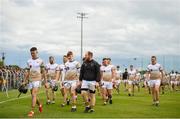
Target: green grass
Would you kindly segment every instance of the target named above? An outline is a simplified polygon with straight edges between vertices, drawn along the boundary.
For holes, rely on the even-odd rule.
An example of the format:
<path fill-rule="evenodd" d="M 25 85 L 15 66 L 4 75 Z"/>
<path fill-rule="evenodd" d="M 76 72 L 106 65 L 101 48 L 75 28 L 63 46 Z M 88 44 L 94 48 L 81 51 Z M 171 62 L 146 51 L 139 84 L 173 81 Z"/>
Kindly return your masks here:
<path fill-rule="evenodd" d="M 113 97 L 113 104 L 104 106 L 102 105 L 102 101 L 100 96 L 97 96 L 97 99 L 95 109 L 95 113 L 90 114 L 90 113 L 85 114 L 84 112 L 83 114 L 84 107 L 83 105 L 81 96 L 79 94 L 78 99 L 77 112 L 72 113 L 70 110 L 71 106 L 62 107 L 58 106 L 60 105 L 62 101 L 62 97 L 58 91 L 56 94 L 56 104 L 52 105 L 45 105 L 46 99 L 45 93 L 44 89 L 41 89 L 39 96 L 41 100 L 43 103 L 43 113 L 39 113 L 37 108 L 36 107 L 35 113 L 35 117 L 40 118 L 42 117 L 47 118 L 54 117 L 54 118 L 58 117 L 63 118 L 96 118 L 111 118 L 126 117 L 131 118 L 129 117 L 141 118 L 139 117 L 147 118 L 151 117 L 162 118 L 180 118 L 180 92 L 172 92 L 166 91 L 166 93 L 165 94 L 160 96 L 160 105 L 161 106 L 157 107 L 151 105 L 151 95 L 149 95 L 143 88 L 138 94 L 137 90 L 134 97 L 129 97 L 127 96 L 127 92 L 125 92 L 121 90 L 121 94 L 119 95 L 114 92 Z M 25 98 L 21 98 L 16 100 L 7 101 L 9 102 L 0 103 L 0 117 L 6 118 L 11 117 L 21 118 L 26 118 L 27 114 L 30 109 L 31 101 L 30 93 L 24 95 L 22 93 L 21 97 L 27 96 Z M 0 102 L 7 100 L 16 98 L 18 94 L 18 90 L 11 90 L 13 91 L 9 91 L 9 98 L 7 98 L 3 92 L 0 92 Z"/>

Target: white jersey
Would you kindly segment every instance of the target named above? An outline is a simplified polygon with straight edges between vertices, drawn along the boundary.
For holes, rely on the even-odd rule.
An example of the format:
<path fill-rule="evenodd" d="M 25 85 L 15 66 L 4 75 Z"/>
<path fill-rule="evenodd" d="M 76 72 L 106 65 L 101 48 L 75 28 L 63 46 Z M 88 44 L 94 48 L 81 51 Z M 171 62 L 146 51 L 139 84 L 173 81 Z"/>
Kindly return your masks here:
<path fill-rule="evenodd" d="M 147 71 L 152 72 L 159 72 L 163 70 L 162 66 L 160 64 L 156 63 L 155 65 L 151 64 L 148 65 L 147 70 Z"/>
<path fill-rule="evenodd" d="M 44 66 L 43 61 L 42 59 L 38 58 L 37 59 L 33 60 L 35 59 L 30 59 L 27 61 L 27 65 L 29 69 L 30 73 L 30 80 L 34 81 L 33 80 L 39 81 L 37 80 L 42 80 L 41 71 L 41 66 Z"/>
<path fill-rule="evenodd" d="M 177 80 L 176 79 L 176 75 L 178 74 L 174 73 L 171 73 L 170 75 L 170 79 L 173 81 Z"/>
<path fill-rule="evenodd" d="M 152 65 L 154 64 L 149 64 L 147 68 L 147 71 L 150 72 L 150 78 L 151 80 L 158 79 L 162 78 L 160 74 L 161 74 L 161 72 L 163 69 L 161 65 L 157 63 L 156 64 Z"/>
<path fill-rule="evenodd" d="M 122 76 L 122 72 L 120 70 L 116 70 L 116 79 L 120 79 Z"/>
<path fill-rule="evenodd" d="M 137 72 L 136 71 L 135 69 L 130 70 L 132 69 L 128 70 L 129 80 L 134 80 Z"/>
<path fill-rule="evenodd" d="M 46 68 L 48 79 L 55 79 L 56 76 L 56 72 L 59 71 L 58 63 L 57 65 L 56 63 L 52 64 L 48 63 L 46 66 Z"/>
<path fill-rule="evenodd" d="M 65 80 L 77 80 L 78 78 L 78 77 L 80 70 L 80 63 L 74 60 L 73 61 L 69 61 L 65 63 Z"/>
<path fill-rule="evenodd" d="M 100 68 L 100 70 L 102 73 L 102 80 L 106 80 L 107 81 L 112 80 L 112 71 L 115 67 L 113 65 L 109 65 L 105 66 L 103 64 Z"/>
<path fill-rule="evenodd" d="M 136 76 L 136 72 L 137 73 L 135 69 L 131 69 L 133 70 L 128 70 L 129 77 L 130 76 Z"/>

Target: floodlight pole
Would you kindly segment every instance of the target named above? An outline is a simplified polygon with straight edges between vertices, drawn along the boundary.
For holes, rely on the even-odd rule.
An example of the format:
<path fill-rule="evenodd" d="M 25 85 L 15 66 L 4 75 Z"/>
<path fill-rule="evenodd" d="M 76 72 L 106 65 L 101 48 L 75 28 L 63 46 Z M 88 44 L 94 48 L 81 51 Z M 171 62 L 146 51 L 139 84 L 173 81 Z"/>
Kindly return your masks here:
<path fill-rule="evenodd" d="M 81 65 L 83 62 L 83 20 L 84 18 L 88 18 L 89 17 L 84 17 L 88 14 L 86 13 L 81 12 L 76 14 L 80 15 L 76 17 L 81 19 Z"/>

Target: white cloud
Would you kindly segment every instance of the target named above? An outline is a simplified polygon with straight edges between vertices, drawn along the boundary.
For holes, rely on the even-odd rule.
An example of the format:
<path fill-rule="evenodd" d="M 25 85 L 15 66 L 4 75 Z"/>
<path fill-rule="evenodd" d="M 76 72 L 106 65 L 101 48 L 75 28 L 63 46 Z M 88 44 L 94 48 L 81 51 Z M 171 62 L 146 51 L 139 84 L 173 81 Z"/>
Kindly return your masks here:
<path fill-rule="evenodd" d="M 0 44 L 2 44 L 0 47 L 5 49 L 10 48 L 13 50 L 29 50 L 30 47 L 35 45 L 42 51 L 54 55 L 62 55 L 69 50 L 73 50 L 78 56 L 80 53 L 80 21 L 77 17 L 77 12 L 83 11 L 88 13 L 88 19 L 84 19 L 84 50 L 90 50 L 94 51 L 96 56 L 100 55 L 105 56 L 123 55 L 124 56 L 142 55 L 161 54 L 178 54 L 177 50 L 180 50 L 180 37 L 179 33 L 180 25 L 180 5 L 178 0 L 154 1 L 133 0 L 125 1 L 112 1 L 108 0 L 103 2 L 99 0 L 76 1 L 48 0 L 1 0 L 1 10 L 0 14 L 1 20 Z"/>

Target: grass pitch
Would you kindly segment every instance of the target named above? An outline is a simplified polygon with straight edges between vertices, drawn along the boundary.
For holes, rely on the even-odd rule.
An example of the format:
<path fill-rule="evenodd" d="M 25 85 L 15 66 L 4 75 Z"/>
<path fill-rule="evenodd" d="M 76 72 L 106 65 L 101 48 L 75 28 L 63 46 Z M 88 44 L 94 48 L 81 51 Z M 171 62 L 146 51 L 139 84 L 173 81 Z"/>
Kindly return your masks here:
<path fill-rule="evenodd" d="M 108 104 L 109 105 L 104 106 L 100 96 L 97 95 L 96 100 L 95 112 L 93 113 L 83 113 L 84 107 L 84 105 L 82 101 L 82 98 L 79 94 L 78 99 L 77 112 L 70 112 L 71 106 L 59 107 L 63 100 L 59 90 L 57 93 L 56 91 L 56 104 L 46 105 L 46 99 L 44 87 L 40 90 L 39 95 L 40 98 L 43 103 L 43 113 L 39 113 L 37 108 L 36 107 L 35 114 L 34 118 L 90 118 L 120 118 L 118 117 L 129 118 L 133 117 L 138 118 L 155 118 L 153 117 L 160 118 L 180 118 L 180 91 L 174 92 L 167 91 L 162 95 L 161 93 L 160 98 L 160 105 L 161 106 L 157 107 L 150 105 L 152 104 L 151 95 L 150 96 L 146 90 L 143 87 L 140 92 L 135 91 L 135 96 L 131 97 L 127 97 L 127 92 L 125 92 L 123 90 L 121 86 L 121 91 L 119 95 L 114 91 L 113 96 L 113 103 L 112 105 Z M 25 96 L 23 93 L 19 99 L 17 99 L 18 91 L 16 90 L 12 90 L 10 91 L 9 92 L 9 98 L 7 98 L 4 92 L 0 92 L 0 117 L 3 118 L 9 118 L 13 117 L 18 118 L 27 118 L 27 114 L 30 110 L 31 100 L 30 93 L 26 94 Z"/>

